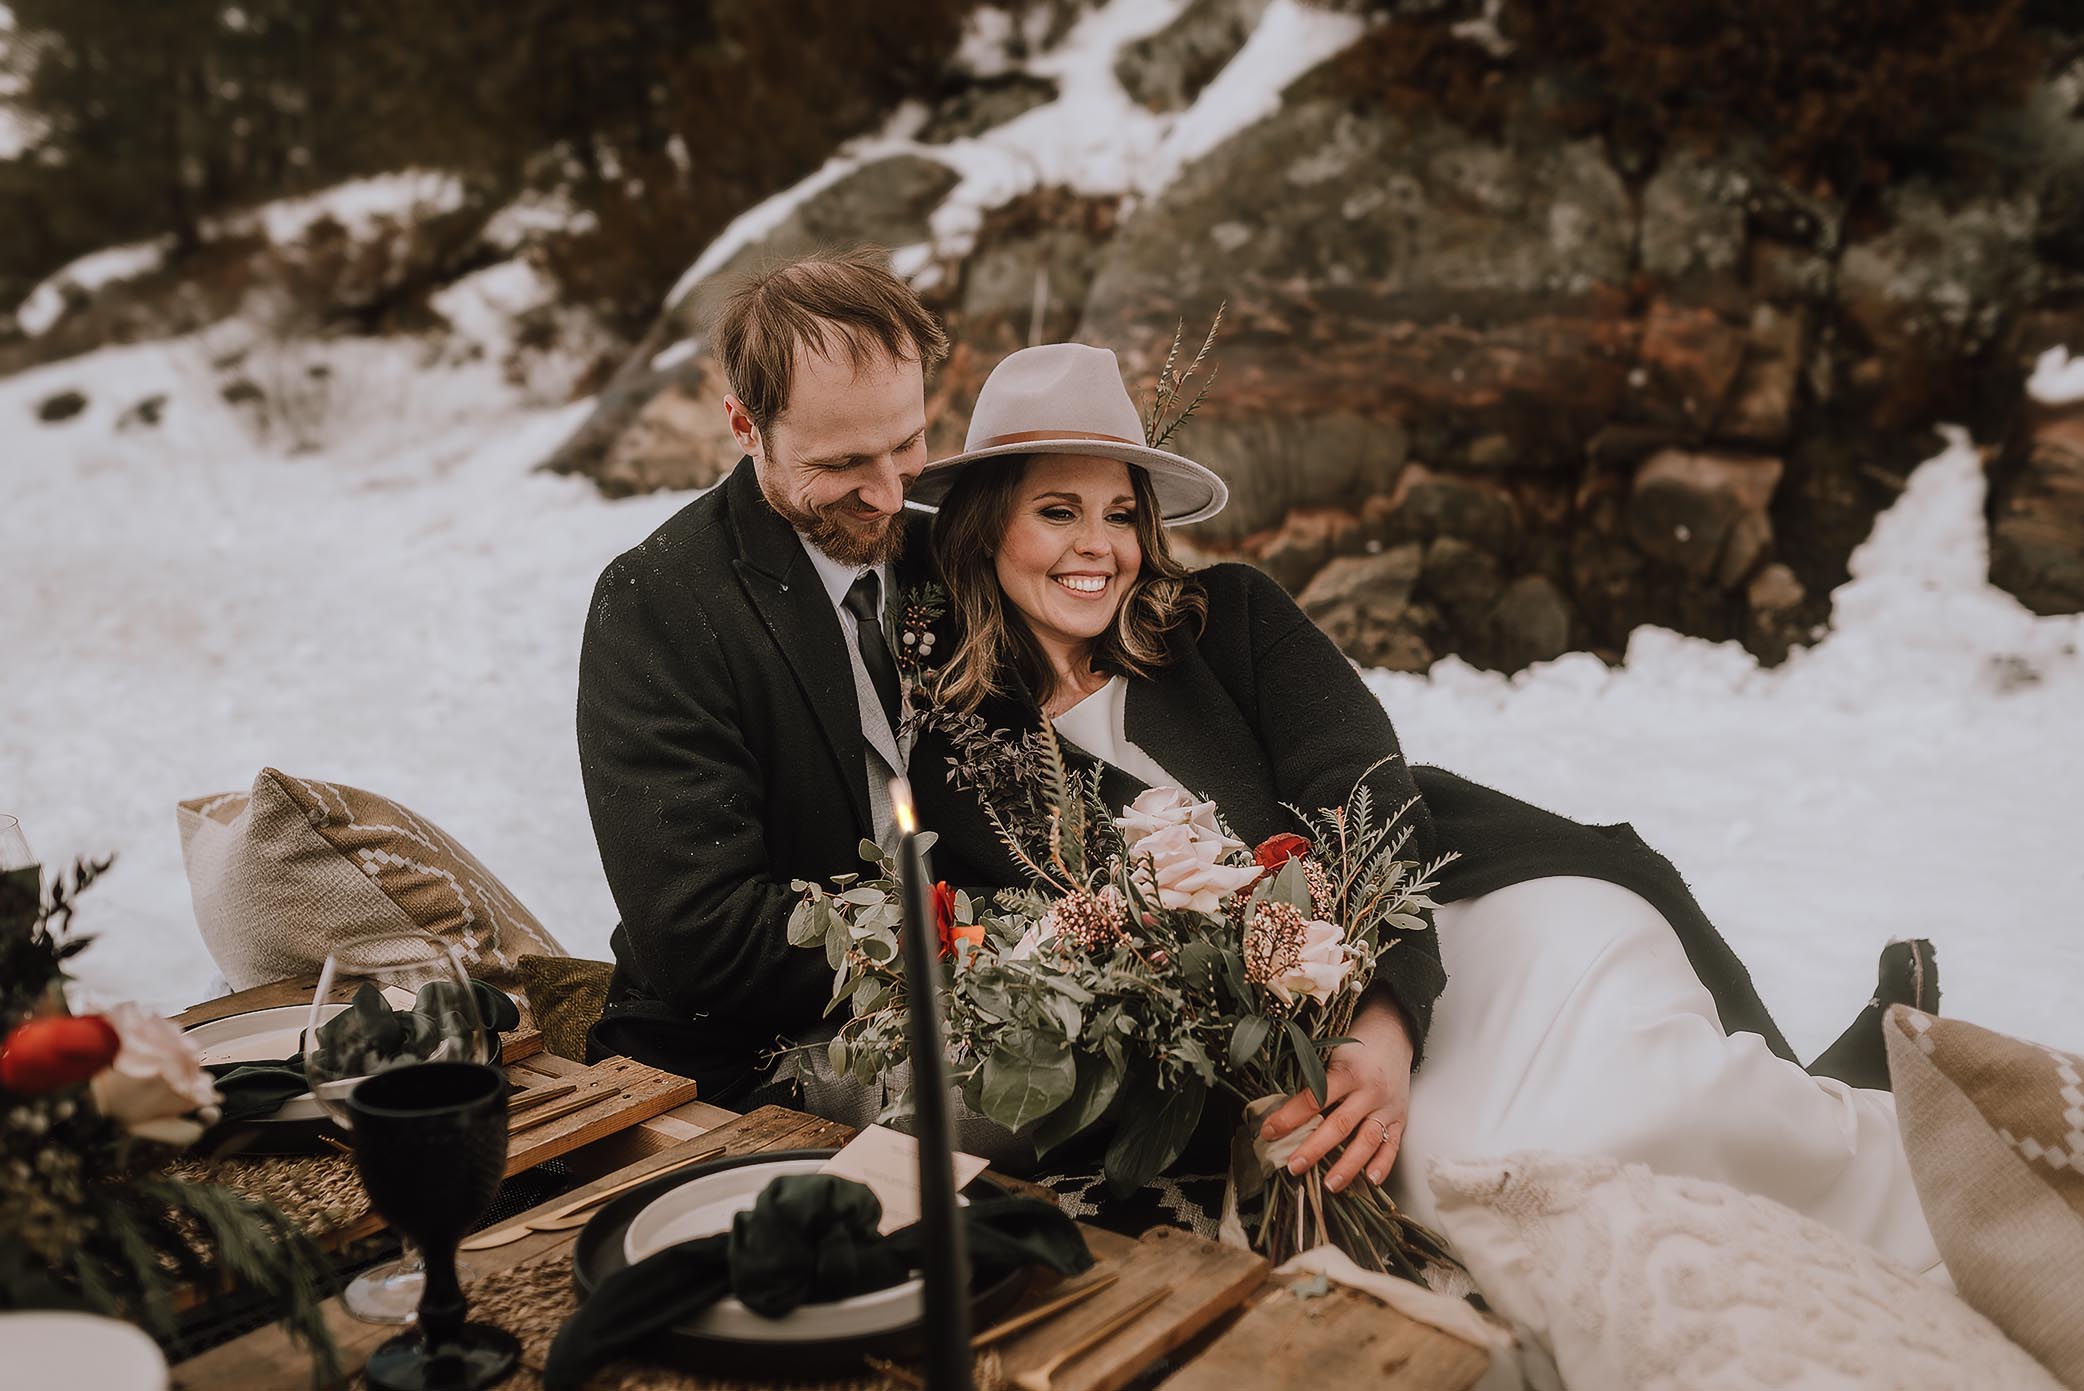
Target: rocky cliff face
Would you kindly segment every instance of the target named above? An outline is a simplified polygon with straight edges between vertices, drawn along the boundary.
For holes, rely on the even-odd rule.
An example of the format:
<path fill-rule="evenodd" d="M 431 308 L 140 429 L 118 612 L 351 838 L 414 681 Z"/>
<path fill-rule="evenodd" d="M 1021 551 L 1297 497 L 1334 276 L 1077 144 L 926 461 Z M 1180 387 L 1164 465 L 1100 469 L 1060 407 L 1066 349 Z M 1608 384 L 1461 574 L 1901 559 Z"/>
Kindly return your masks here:
<path fill-rule="evenodd" d="M 1046 77 L 999 73 L 927 117 L 922 138 L 821 188 L 687 289 L 603 395 L 593 419 L 550 462 L 617 490 L 709 484 L 735 461 L 699 329 L 714 288 L 737 268 L 818 246 L 881 240 L 945 318 L 958 348 L 930 390 L 937 453 L 958 448 L 974 392 L 1002 354 L 1030 340 L 1071 337 L 1117 349 L 1133 388 L 1149 384 L 1180 320 L 1194 330 L 1227 303 L 1217 388 L 1177 442 L 1231 480 L 1232 508 L 1184 537 L 1198 554 L 1250 558 L 1281 579 L 1360 662 L 1416 670 L 1449 653 L 1506 670 L 1582 648 L 1613 657 L 1643 622 L 1742 644 L 1773 662 L 1823 624 L 1849 553 L 1948 420 L 1989 442 L 1993 578 L 2040 612 L 2084 610 L 2084 410 L 2031 404 L 2021 387 L 2039 353 L 2057 343 L 2084 350 L 2084 64 L 2039 90 L 2003 159 L 1949 184 L 1921 176 L 1891 187 L 1857 213 L 1774 179 L 1747 149 L 1681 152 L 1639 169 L 1573 120 L 1540 81 L 1507 96 L 1505 120 L 1483 133 L 1436 113 L 1358 103 L 1323 69 L 1289 86 L 1277 110 L 1220 141 L 1157 188 L 1040 185 L 1017 190 L 953 238 L 936 217 L 993 129 L 975 116 L 1002 101 L 1016 123 L 1053 99 Z M 1171 26 L 1120 45 L 1114 78 L 1148 110 L 1187 113 L 1243 47 L 1289 8 L 1250 0 L 1195 0 Z"/>

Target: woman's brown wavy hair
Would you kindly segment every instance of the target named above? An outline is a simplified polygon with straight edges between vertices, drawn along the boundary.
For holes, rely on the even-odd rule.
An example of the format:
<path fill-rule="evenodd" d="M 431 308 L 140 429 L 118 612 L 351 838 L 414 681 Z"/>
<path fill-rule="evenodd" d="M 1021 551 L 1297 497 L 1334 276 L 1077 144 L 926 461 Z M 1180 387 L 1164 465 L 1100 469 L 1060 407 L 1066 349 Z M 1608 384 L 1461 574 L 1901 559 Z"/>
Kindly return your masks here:
<path fill-rule="evenodd" d="M 1023 686 L 1039 703 L 1047 703 L 1055 680 L 1047 658 L 1027 624 L 1005 598 L 996 575 L 994 559 L 1030 467 L 1043 455 L 1012 455 L 968 463 L 940 507 L 932 529 L 932 549 L 960 637 L 934 684 L 934 701 L 966 714 L 990 696 L 1009 696 Z M 1117 608 L 1112 624 L 1093 640 L 1092 666 L 1098 672 L 1147 678 L 1170 663 L 1172 635 L 1191 623 L 1197 636 L 1206 614 L 1206 598 L 1191 573 L 1172 553 L 1153 488 L 1145 469 L 1125 464 L 1136 501 L 1135 532 L 1142 555 L 1139 572 Z"/>

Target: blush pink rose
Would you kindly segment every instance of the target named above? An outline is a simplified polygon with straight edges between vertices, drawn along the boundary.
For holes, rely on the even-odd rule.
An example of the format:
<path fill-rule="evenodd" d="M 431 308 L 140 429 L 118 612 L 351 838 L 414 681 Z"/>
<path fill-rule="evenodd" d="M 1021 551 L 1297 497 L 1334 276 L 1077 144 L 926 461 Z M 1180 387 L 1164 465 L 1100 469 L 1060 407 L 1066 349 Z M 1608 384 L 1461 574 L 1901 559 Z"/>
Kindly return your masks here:
<path fill-rule="evenodd" d="M 1256 862 L 1240 865 L 1225 863 L 1227 857 L 1245 851 L 1243 844 L 1217 833 L 1204 832 L 1197 825 L 1181 821 L 1144 835 L 1133 848 L 1138 860 L 1148 857 L 1148 867 L 1140 870 L 1152 882 L 1161 906 L 1170 909 L 1188 909 L 1210 914 L 1220 913 L 1222 900 L 1251 886 L 1262 872 Z"/>
<path fill-rule="evenodd" d="M 1114 822 L 1122 832 L 1125 844 L 1133 852 L 1148 835 L 1173 826 L 1188 826 L 1207 836 L 1221 836 L 1215 804 L 1209 801 L 1198 801 L 1178 787 L 1150 788 L 1135 799 Z"/>

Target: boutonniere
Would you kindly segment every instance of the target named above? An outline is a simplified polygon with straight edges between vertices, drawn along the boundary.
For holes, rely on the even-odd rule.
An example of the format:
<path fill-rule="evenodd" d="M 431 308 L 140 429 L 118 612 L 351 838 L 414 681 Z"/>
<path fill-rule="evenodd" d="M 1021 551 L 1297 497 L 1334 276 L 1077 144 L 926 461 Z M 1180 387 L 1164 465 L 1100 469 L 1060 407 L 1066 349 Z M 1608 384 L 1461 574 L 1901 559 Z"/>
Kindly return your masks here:
<path fill-rule="evenodd" d="M 915 729 L 929 700 L 930 672 L 945 657 L 943 627 L 948 608 L 948 594 L 939 584 L 929 583 L 902 592 L 899 601 L 895 658 L 899 673 L 904 714 L 903 725 L 909 730 Z"/>

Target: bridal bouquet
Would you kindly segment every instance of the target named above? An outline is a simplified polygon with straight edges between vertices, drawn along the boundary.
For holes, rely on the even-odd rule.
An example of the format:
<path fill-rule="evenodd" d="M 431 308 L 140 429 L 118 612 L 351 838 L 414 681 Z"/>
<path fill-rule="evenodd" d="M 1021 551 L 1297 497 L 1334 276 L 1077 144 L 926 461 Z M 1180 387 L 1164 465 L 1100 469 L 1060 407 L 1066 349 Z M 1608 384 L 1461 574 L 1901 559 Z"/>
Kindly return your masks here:
<path fill-rule="evenodd" d="M 1309 1128 L 1268 1147 L 1256 1138 L 1266 1113 L 1301 1089 L 1326 1096 L 1325 1059 L 1344 1037 L 1379 960 L 1404 934 L 1423 930 L 1436 863 L 1423 867 L 1405 858 L 1404 806 L 1380 816 L 1363 777 L 1345 806 L 1299 815 L 1310 834 L 1278 835 L 1251 849 L 1232 835 L 1215 806 L 1175 788 L 1153 788 L 1122 809 L 1103 805 L 1095 780 L 1068 770 L 1047 727 L 1016 742 L 955 718 L 957 780 L 980 797 L 994 828 L 1033 882 L 983 903 L 942 883 L 933 888 L 943 958 L 953 962 L 942 1011 L 949 1022 L 950 1069 L 971 1109 L 1030 1138 L 1041 1155 L 1106 1117 L 1113 1129 L 1103 1168 L 1117 1194 L 1141 1187 L 1182 1154 L 1212 1092 L 1228 1092 L 1246 1104 L 1245 1126 L 1235 1142 L 1224 1227 L 1276 1261 L 1329 1239 L 1366 1267 L 1415 1277 L 1425 1261 L 1443 1258 L 1437 1239 L 1404 1217 L 1372 1183 L 1327 1192 L 1319 1170 L 1290 1176 L 1284 1162 Z M 897 869 L 871 842 L 861 843 L 874 874 L 846 877 L 831 889 L 805 883 L 787 929 L 793 945 L 824 948 L 835 978 L 829 1012 L 852 1011 L 828 1046 L 833 1070 L 870 1081 L 907 1058 Z M 1251 1232 L 1237 1214 L 1252 1197 L 1261 1198 Z"/>

